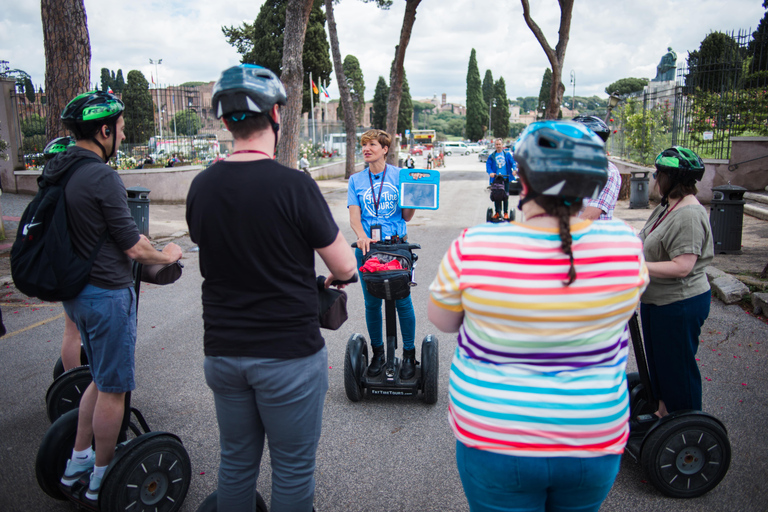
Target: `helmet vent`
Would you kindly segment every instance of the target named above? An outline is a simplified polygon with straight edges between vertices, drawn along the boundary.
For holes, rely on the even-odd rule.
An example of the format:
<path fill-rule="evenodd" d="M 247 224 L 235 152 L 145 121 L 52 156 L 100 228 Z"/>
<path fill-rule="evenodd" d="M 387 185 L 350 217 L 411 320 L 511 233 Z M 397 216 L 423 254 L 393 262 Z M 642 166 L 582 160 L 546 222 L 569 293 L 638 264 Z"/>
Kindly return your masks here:
<path fill-rule="evenodd" d="M 247 104 L 248 107 L 250 111 L 261 113 L 262 111 L 256 103 L 252 101 L 250 97 L 246 96 Z"/>
<path fill-rule="evenodd" d="M 538 142 L 539 142 L 539 146 L 546 148 L 557 148 L 557 146 L 556 142 L 543 136 L 540 136 Z"/>

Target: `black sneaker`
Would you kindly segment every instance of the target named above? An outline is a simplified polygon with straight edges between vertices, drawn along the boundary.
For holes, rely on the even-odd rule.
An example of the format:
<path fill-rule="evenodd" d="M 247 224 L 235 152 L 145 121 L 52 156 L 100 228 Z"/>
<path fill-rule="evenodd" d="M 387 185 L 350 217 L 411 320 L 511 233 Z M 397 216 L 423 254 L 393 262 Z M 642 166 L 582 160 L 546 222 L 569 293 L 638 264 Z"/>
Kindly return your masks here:
<path fill-rule="evenodd" d="M 371 348 L 373 352 L 370 364 L 367 371 L 368 376 L 374 377 L 380 374 L 384 367 L 386 362 L 384 353 L 384 349 L 383 345 L 381 346 L 375 346 Z"/>
<path fill-rule="evenodd" d="M 415 349 L 410 350 L 403 350 L 403 360 L 400 371 L 400 378 L 403 380 L 407 380 L 413 378 L 415 374 L 415 367 L 417 363 L 415 359 Z"/>

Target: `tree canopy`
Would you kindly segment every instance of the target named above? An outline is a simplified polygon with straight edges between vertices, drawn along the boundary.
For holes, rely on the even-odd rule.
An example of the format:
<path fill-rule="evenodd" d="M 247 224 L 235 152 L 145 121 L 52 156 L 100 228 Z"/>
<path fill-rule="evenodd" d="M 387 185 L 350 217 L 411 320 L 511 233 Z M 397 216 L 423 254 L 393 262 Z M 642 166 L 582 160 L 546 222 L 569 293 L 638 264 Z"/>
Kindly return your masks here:
<path fill-rule="evenodd" d="M 617 80 L 605 88 L 606 94 L 618 93 L 618 95 L 622 96 L 636 92 L 641 92 L 649 84 L 649 80 L 646 78 L 634 78 L 630 77 Z"/>
<path fill-rule="evenodd" d="M 245 21 L 241 27 L 222 27 L 222 31 L 230 44 L 241 54 L 243 63 L 261 65 L 282 76 L 282 68 L 284 37 L 286 26 L 286 9 L 288 0 L 267 0 L 262 6 L 254 22 L 250 24 Z M 310 111 L 310 91 L 309 74 L 311 71 L 315 84 L 327 84 L 330 80 L 332 68 L 325 28 L 325 15 L 322 9 L 322 0 L 314 0 L 304 40 L 303 54 L 304 80 L 302 112 Z"/>
<path fill-rule="evenodd" d="M 405 136 L 405 130 L 413 130 L 413 106 L 408 83 L 404 70 L 403 72 L 403 82 L 399 108 L 398 115 L 397 133 L 399 133 Z"/>
<path fill-rule="evenodd" d="M 543 77 L 539 95 L 538 100 L 537 110 L 542 113 L 546 110 L 550 98 L 550 94 L 552 79 L 552 72 L 550 68 L 546 68 Z"/>
<path fill-rule="evenodd" d="M 721 92 L 733 88 L 741 77 L 743 56 L 738 44 L 731 36 L 721 32 L 711 32 L 702 41 L 698 50 L 689 53 L 688 62 L 688 73 L 685 78 L 686 86 L 697 88 L 709 92 Z"/>
<path fill-rule="evenodd" d="M 124 90 L 126 85 L 123 77 L 122 69 L 118 69 L 117 72 L 109 70 L 108 68 L 101 68 L 100 80 L 101 84 L 101 91 L 107 91 L 111 88 L 114 93 L 122 93 Z"/>
<path fill-rule="evenodd" d="M 365 83 L 361 67 L 358 59 L 352 55 L 347 55 L 344 60 L 342 66 L 351 94 L 356 123 L 358 125 L 362 125 L 364 117 L 365 99 Z M 338 110 L 339 118 L 343 117 L 343 104 L 339 102 Z"/>
<path fill-rule="evenodd" d="M 466 137 L 470 140 L 478 140 L 484 137 L 484 125 L 487 121 L 487 106 L 484 101 L 482 88 L 475 50 L 474 47 L 471 51 L 468 67 L 466 97 L 467 106 L 466 115 Z"/>
<path fill-rule="evenodd" d="M 491 100 L 495 97 L 494 94 L 494 82 L 491 70 L 486 70 L 482 85 L 483 100 L 487 106 L 491 104 Z"/>
<path fill-rule="evenodd" d="M 122 95 L 122 99 L 125 104 L 124 112 L 126 143 L 145 144 L 154 133 L 154 106 L 149 88 L 149 84 L 143 74 L 137 70 L 130 70 L 127 75 L 127 81 L 125 89 Z"/>

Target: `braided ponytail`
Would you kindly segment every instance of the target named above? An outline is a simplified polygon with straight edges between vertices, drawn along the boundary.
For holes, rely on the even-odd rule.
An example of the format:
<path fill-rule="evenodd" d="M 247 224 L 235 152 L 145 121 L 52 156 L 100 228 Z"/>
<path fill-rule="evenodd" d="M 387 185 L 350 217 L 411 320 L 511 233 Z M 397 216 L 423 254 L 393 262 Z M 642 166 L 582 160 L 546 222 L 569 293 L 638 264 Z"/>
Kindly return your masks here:
<path fill-rule="evenodd" d="M 562 283 L 567 287 L 574 282 L 576 278 L 576 273 L 572 248 L 572 238 L 570 230 L 570 217 L 576 215 L 579 211 L 581 207 L 581 202 L 576 202 L 573 204 L 566 202 L 563 198 L 548 196 L 539 196 L 534 199 L 534 202 L 544 209 L 547 214 L 557 218 L 559 226 L 559 234 L 561 241 L 561 248 L 564 254 L 569 255 L 570 265 L 568 273 L 568 279 Z"/>

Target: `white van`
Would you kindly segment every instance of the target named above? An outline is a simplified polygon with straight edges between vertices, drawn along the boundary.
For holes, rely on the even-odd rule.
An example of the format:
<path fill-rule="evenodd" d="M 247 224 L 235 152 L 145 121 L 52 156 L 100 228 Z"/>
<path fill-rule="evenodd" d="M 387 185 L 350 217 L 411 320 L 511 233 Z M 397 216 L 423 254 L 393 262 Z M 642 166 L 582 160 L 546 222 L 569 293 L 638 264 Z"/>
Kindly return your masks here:
<path fill-rule="evenodd" d="M 461 142 L 443 142 L 442 144 L 445 155 L 449 156 L 455 153 L 456 154 L 468 155 L 472 152 L 470 148 L 465 143 Z"/>

